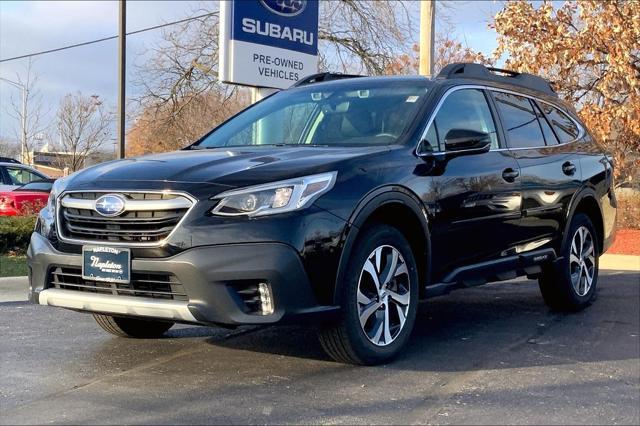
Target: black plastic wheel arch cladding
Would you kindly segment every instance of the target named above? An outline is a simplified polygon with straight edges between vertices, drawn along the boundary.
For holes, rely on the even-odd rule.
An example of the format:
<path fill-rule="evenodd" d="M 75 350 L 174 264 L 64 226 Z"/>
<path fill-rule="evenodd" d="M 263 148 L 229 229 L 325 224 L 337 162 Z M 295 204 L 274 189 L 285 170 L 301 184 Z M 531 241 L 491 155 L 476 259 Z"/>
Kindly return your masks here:
<path fill-rule="evenodd" d="M 597 223 L 598 220 L 603 221 L 604 217 L 596 192 L 590 188 L 583 188 L 582 190 L 576 193 L 571 201 L 571 203 L 566 215 L 563 230 L 562 237 L 560 240 L 558 249 L 561 249 L 570 237 L 568 232 L 571 225 L 571 220 L 576 213 L 578 207 L 584 200 L 591 199 L 598 207 L 600 218 L 591 217 L 588 212 L 584 212 L 589 215 L 597 232 L 602 232 L 604 224 L 602 223 Z M 604 242 L 605 235 L 596 235 L 597 241 L 602 253 L 602 246 Z"/>
<path fill-rule="evenodd" d="M 399 186 L 386 186 L 375 189 L 366 195 L 357 205 L 348 221 L 348 225 L 343 234 L 343 247 L 338 267 L 336 279 L 334 284 L 333 299 L 334 304 L 339 304 L 340 287 L 343 281 L 343 276 L 349 256 L 354 244 L 361 235 L 362 229 L 366 227 L 368 221 L 376 219 L 376 213 L 390 207 L 402 208 L 410 210 L 422 229 L 422 233 L 419 237 L 423 239 L 424 247 L 424 252 L 421 257 L 418 253 L 414 253 L 419 270 L 421 296 L 424 289 L 430 282 L 431 243 L 427 211 L 414 193 L 405 187 Z M 384 221 L 393 226 L 394 222 Z"/>

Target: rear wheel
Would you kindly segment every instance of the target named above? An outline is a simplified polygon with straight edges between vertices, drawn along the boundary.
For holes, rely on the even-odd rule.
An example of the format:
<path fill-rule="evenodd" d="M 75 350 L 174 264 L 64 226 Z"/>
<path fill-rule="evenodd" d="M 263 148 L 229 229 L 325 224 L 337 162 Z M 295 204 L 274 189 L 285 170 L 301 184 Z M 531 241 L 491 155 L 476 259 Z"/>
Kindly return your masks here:
<path fill-rule="evenodd" d="M 584 308 L 590 304 L 595 296 L 598 274 L 599 252 L 595 229 L 589 217 L 582 213 L 578 213 L 572 220 L 569 231 L 570 236 L 562 250 L 562 259 L 555 268 L 550 267 L 545 269 L 539 280 L 540 290 L 547 305 L 556 310 L 565 311 L 576 311 Z"/>
<path fill-rule="evenodd" d="M 418 277 L 416 265 L 409 243 L 397 229 L 384 225 L 379 225 L 363 230 L 362 236 L 353 249 L 346 271 L 341 294 L 341 317 L 339 321 L 322 329 L 319 334 L 321 344 L 327 353 L 337 361 L 355 364 L 377 364 L 388 360 L 397 355 L 407 342 L 415 321 L 418 298 Z"/>
<path fill-rule="evenodd" d="M 175 324 L 172 322 L 167 322 L 129 318 L 117 317 L 107 315 L 95 314 L 93 316 L 102 329 L 114 335 L 121 337 L 144 338 L 159 338 Z"/>

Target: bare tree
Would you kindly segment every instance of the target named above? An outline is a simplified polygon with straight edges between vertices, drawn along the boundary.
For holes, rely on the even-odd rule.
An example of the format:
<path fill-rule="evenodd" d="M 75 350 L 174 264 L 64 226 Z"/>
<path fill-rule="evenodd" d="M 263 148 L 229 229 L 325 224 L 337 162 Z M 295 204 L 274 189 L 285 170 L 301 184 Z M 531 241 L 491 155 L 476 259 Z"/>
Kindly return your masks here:
<path fill-rule="evenodd" d="M 20 151 L 20 145 L 13 140 L 5 137 L 0 137 L 0 157 L 13 158 L 18 158 Z"/>
<path fill-rule="evenodd" d="M 393 62 L 400 52 L 405 51 L 409 46 L 413 28 L 412 22 L 406 2 L 382 0 L 378 1 L 348 0 L 320 2 L 319 41 L 321 64 L 324 69 L 352 73 L 363 73 L 371 75 L 384 74 L 389 65 Z"/>
<path fill-rule="evenodd" d="M 185 145 L 248 104 L 247 91 L 236 86 L 222 84 L 218 79 L 219 51 L 218 47 L 219 15 L 217 2 L 191 12 L 197 18 L 169 28 L 163 32 L 163 40 L 144 55 L 148 60 L 138 65 L 137 82 L 141 95 L 136 99 L 137 113 L 134 125 L 129 135 L 137 146 L 129 152 L 142 153 L 158 150 L 174 149 Z M 357 73 L 380 74 L 395 60 L 398 52 L 409 46 L 406 42 L 411 31 L 411 23 L 405 2 L 382 0 L 374 2 L 359 0 L 341 0 L 321 3 L 319 30 L 319 69 Z M 160 141 L 157 136 L 164 136 Z"/>
<path fill-rule="evenodd" d="M 67 94 L 61 101 L 56 116 L 56 123 L 58 135 L 58 140 L 52 144 L 58 152 L 56 165 L 62 168 L 68 167 L 70 171 L 76 171 L 83 167 L 88 156 L 96 153 L 110 140 L 112 132 L 113 114 L 105 110 L 105 106 L 97 95 L 85 96 L 79 92 L 72 94 Z"/>
<path fill-rule="evenodd" d="M 24 154 L 27 158 L 19 159 L 28 163 L 32 163 L 33 159 L 28 157 L 28 153 L 35 149 L 36 141 L 42 139 L 42 135 L 47 131 L 47 125 L 43 123 L 45 114 L 43 107 L 41 92 L 37 89 L 38 76 L 33 70 L 33 61 L 29 59 L 23 75 L 16 74 L 16 82 L 22 91 L 21 96 L 17 97 L 12 95 L 10 99 L 10 105 L 7 112 L 10 116 L 16 120 L 18 124 L 16 132 L 16 138 L 20 140 L 24 148 Z"/>

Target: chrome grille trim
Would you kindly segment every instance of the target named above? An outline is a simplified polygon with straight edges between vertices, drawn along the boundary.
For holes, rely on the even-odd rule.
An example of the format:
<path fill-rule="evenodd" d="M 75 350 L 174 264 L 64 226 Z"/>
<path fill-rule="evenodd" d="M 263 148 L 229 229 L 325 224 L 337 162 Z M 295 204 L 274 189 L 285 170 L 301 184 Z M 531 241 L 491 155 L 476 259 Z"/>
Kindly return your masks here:
<path fill-rule="evenodd" d="M 162 210 L 187 209 L 192 206 L 192 202 L 185 198 L 180 197 L 166 200 L 126 200 L 125 211 L 147 211 Z M 60 203 L 63 207 L 90 210 L 95 209 L 95 200 L 70 197 L 66 196 L 60 199 Z M 130 191 L 123 191 L 126 193 L 130 193 Z"/>
<path fill-rule="evenodd" d="M 180 191 L 146 191 L 121 189 L 107 190 L 83 190 L 65 191 L 57 198 L 56 207 L 56 231 L 60 240 L 65 243 L 129 247 L 162 247 L 179 227 L 197 203 L 197 199 L 187 193 Z M 143 197 L 154 193 L 161 199 L 133 199 L 127 198 L 125 211 L 123 214 L 135 212 L 167 212 L 165 216 L 160 217 L 138 218 L 122 217 L 88 216 L 69 212 L 65 209 L 87 210 L 94 213 L 95 200 L 104 194 L 137 195 Z M 66 227 L 75 227 L 75 231 L 83 232 L 88 231 L 87 224 L 101 224 L 123 226 L 138 226 L 124 230 L 107 228 L 113 228 L 105 225 L 105 229 L 91 229 L 90 233 L 97 238 L 76 238 L 70 235 L 65 235 Z M 146 242 L 126 241 L 111 241 L 99 238 L 118 235 L 136 237 L 148 236 L 155 237 L 160 236 L 166 232 L 165 237 L 157 241 Z M 83 221 L 86 229 L 82 230 L 77 224 L 70 224 L 69 220 Z M 172 213 L 172 211 L 187 209 L 183 214 Z M 166 196 L 174 196 L 171 198 L 163 198 Z M 153 225 L 158 227 L 149 229 Z"/>

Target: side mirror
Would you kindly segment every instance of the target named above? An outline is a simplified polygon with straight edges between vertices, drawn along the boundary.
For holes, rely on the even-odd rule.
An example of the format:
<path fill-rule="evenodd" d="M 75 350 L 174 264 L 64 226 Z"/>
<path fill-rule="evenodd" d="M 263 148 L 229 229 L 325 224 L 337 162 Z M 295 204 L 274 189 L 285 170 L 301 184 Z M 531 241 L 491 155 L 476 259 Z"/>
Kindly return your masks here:
<path fill-rule="evenodd" d="M 444 140 L 445 146 L 445 152 L 454 154 L 457 153 L 470 153 L 468 154 L 487 152 L 491 146 L 491 141 L 489 134 L 468 129 L 451 129 L 446 135 Z"/>

